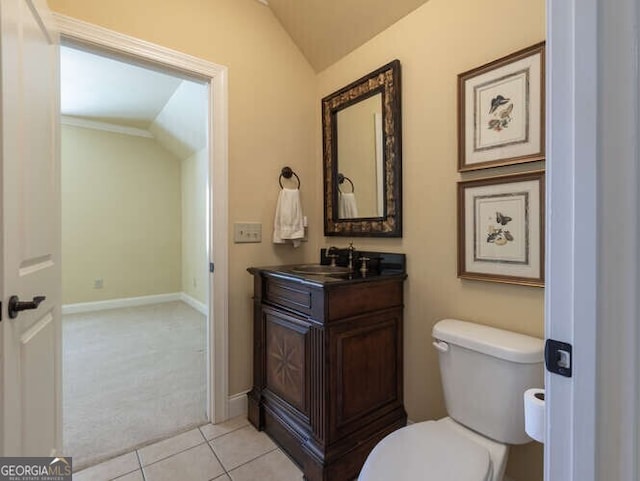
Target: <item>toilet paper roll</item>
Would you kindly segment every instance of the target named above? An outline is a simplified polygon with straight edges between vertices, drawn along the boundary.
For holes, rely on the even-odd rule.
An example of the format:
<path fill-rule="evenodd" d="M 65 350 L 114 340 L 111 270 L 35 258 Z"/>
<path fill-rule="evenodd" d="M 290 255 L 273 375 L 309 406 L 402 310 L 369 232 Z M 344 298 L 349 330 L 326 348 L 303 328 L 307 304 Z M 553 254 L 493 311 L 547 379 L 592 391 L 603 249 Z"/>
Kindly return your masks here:
<path fill-rule="evenodd" d="M 544 443 L 545 428 L 545 412 L 544 389 L 535 389 L 528 389 L 524 394 L 525 432 L 533 439 L 542 443 Z"/>

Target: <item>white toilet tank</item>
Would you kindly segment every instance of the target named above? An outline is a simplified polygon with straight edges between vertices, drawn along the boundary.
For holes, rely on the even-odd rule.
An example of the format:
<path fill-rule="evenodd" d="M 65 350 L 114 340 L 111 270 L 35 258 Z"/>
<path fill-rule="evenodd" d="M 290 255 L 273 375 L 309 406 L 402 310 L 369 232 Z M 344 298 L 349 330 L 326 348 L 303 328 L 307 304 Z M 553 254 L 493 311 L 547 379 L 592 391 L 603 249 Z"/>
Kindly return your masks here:
<path fill-rule="evenodd" d="M 496 441 L 509 444 L 523 444 L 531 441 L 524 429 L 523 394 L 528 388 L 544 388 L 543 352 L 545 343 L 541 339 L 464 321 L 445 319 L 437 323 L 433 328 L 434 346 L 438 349 L 441 374 L 446 406 L 449 416 L 461 424 Z"/>

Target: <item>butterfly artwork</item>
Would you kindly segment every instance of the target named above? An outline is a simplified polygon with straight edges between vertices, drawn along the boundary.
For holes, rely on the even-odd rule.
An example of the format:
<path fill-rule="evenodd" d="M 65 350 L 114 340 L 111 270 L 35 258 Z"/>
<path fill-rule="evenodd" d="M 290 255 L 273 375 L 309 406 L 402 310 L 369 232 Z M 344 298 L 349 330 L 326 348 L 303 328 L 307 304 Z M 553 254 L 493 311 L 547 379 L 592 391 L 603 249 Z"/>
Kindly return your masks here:
<path fill-rule="evenodd" d="M 504 229 L 502 226 L 506 226 L 506 225 L 513 220 L 512 217 L 505 215 L 500 212 L 496 212 L 496 221 L 500 226 L 496 228 L 491 224 L 488 229 L 487 243 L 493 243 L 499 246 L 505 245 L 509 242 L 514 241 L 514 237 L 508 229 Z"/>
<path fill-rule="evenodd" d="M 508 127 L 508 126 L 512 119 L 511 115 L 514 105 L 510 98 L 507 98 L 502 95 L 498 95 L 491 100 L 491 104 L 489 110 L 489 114 L 491 117 L 488 122 L 488 129 L 498 132 Z"/>
<path fill-rule="evenodd" d="M 512 218 L 508 216 L 504 215 L 500 212 L 496 212 L 496 221 L 500 224 L 504 226 L 509 222 L 513 219 Z"/>

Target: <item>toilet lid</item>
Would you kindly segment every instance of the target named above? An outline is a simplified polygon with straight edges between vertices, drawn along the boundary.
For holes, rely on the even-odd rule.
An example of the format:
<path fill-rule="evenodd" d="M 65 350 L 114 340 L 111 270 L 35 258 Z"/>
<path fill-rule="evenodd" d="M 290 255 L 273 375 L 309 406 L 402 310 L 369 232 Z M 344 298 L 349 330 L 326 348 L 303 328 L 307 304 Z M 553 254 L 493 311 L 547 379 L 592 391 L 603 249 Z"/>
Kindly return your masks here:
<path fill-rule="evenodd" d="M 358 481 L 420 480 L 439 481 L 488 481 L 492 473 L 490 457 L 488 450 L 442 423 L 429 421 L 410 425 L 394 432 L 385 438 L 372 450 L 361 471 Z"/>

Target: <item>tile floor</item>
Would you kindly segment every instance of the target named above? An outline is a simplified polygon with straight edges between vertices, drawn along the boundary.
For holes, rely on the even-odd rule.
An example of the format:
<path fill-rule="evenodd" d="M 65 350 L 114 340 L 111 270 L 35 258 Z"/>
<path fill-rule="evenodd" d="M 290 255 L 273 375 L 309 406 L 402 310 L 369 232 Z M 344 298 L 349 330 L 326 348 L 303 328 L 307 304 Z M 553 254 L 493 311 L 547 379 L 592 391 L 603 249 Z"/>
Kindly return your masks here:
<path fill-rule="evenodd" d="M 271 440 L 265 433 L 259 432 L 242 416 L 217 425 L 208 424 L 157 443 L 139 449 L 83 470 L 73 475 L 74 481 L 224 481 L 302 481 L 302 472 Z"/>

